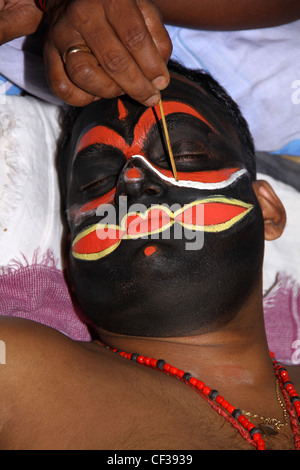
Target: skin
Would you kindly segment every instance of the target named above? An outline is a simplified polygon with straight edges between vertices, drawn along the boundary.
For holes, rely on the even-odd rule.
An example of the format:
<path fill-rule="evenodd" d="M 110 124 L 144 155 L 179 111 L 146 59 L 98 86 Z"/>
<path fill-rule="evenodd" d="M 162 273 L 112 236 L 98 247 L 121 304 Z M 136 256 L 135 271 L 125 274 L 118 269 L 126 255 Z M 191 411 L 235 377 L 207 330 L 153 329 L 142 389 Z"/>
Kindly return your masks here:
<path fill-rule="evenodd" d="M 7 364 L 1 367 L 0 444 L 1 449 L 148 449 L 171 450 L 211 449 L 250 449 L 249 445 L 218 414 L 212 413 L 210 407 L 194 392 L 177 380 L 118 356 L 96 343 L 83 343 L 75 342 L 50 328 L 27 321 L 11 318 L 0 318 L 1 339 L 7 345 Z M 151 357 L 162 357 L 173 365 L 194 374 L 210 386 L 217 389 L 232 403 L 239 407 L 281 419 L 281 411 L 275 395 L 274 374 L 268 351 L 263 323 L 261 275 L 259 281 L 237 313 L 222 327 L 197 334 L 178 337 L 156 338 L 126 335 L 99 330 L 102 339 L 108 344 L 127 351 L 136 351 Z M 262 213 L 265 239 L 271 240 L 279 237 L 285 225 L 285 214 L 283 206 L 270 186 L 263 181 L 255 181 L 253 187 Z M 286 428 L 277 437 L 267 440 L 267 448 L 286 449 L 293 447 L 291 432 Z M 296 388 L 300 386 L 298 368 L 290 367 L 289 371 Z M 77 127 L 74 131 L 74 149 L 80 137 Z"/>
<path fill-rule="evenodd" d="M 225 203 L 220 206 L 222 213 L 219 223 L 227 221 L 231 198 L 249 205 L 250 213 L 231 229 L 220 233 L 217 226 L 207 227 L 213 232 L 206 232 L 203 249 L 194 251 L 186 250 L 186 238 L 172 240 L 175 225 L 171 227 L 171 239 L 150 241 L 142 239 L 124 241 L 106 257 L 90 261 L 70 255 L 70 273 L 77 296 L 88 319 L 98 326 L 118 333 L 145 336 L 180 336 L 205 331 L 213 325 L 217 328 L 232 316 L 237 305 L 236 291 L 243 300 L 257 283 L 262 259 L 262 219 L 249 177 L 246 173 L 233 183 L 217 189 L 210 182 L 212 169 L 216 175 L 233 167 L 236 172 L 244 168 L 243 153 L 233 133 L 218 115 L 219 106 L 185 78 L 174 76 L 169 87 L 164 93 L 164 102 L 178 174 L 182 180 L 177 183 L 173 181 L 169 163 L 166 159 L 153 111 L 124 98 L 123 103 L 128 109 L 128 115 L 120 121 L 116 101 L 98 102 L 86 109 L 77 121 L 70 152 L 74 155 L 66 178 L 68 182 L 67 208 L 70 218 L 72 244 L 79 238 L 85 254 L 85 243 L 88 250 L 92 235 L 96 245 L 100 235 L 96 225 L 100 220 L 91 209 L 93 205 L 101 210 L 102 197 L 108 204 L 108 195 L 115 194 L 110 202 L 119 220 L 120 196 L 127 196 L 128 208 L 137 204 L 173 207 L 175 203 L 181 208 L 196 202 L 207 201 L 204 210 L 208 218 L 210 209 L 209 200 L 224 198 Z M 145 263 L 144 248 L 154 244 L 158 252 Z M 196 179 L 202 182 L 202 188 L 182 186 L 184 181 Z M 127 175 L 127 169 L 138 169 L 142 177 L 131 180 Z M 231 288 L 222 289 L 229 277 L 231 278 Z M 237 243 L 238 239 L 244 239 L 247 246 Z M 143 305 L 143 316 L 140 315 L 139 305 Z M 166 272 L 172 281 L 166 283 Z M 218 176 L 222 180 L 227 180 L 228 176 Z M 168 176 L 170 180 L 165 180 L 160 176 Z M 91 236 L 90 227 L 95 227 Z M 91 157 L 92 150 L 98 152 Z M 237 244 L 239 249 L 231 250 Z M 132 157 L 138 152 L 140 157 Z"/>
<path fill-rule="evenodd" d="M 190 0 L 184 3 L 179 0 L 124 0 L 116 2 L 109 0 L 48 0 L 48 6 L 50 25 L 45 47 L 45 61 L 49 83 L 54 93 L 64 101 L 75 106 L 85 106 L 98 97 L 110 98 L 118 96 L 124 92 L 144 105 L 153 106 L 157 104 L 160 97 L 160 91 L 169 84 L 169 75 L 166 65 L 171 53 L 172 46 L 163 23 L 209 30 L 226 30 L 249 29 L 275 26 L 296 20 L 300 17 L 299 0 L 265 0 L 262 4 L 259 0 L 233 1 L 212 0 L 206 1 Z M 42 16 L 34 1 L 0 0 L 0 45 L 17 37 L 29 34 L 37 29 Z M 62 59 L 64 53 L 74 44 L 88 44 L 94 55 L 83 52 L 69 55 L 64 66 Z"/>

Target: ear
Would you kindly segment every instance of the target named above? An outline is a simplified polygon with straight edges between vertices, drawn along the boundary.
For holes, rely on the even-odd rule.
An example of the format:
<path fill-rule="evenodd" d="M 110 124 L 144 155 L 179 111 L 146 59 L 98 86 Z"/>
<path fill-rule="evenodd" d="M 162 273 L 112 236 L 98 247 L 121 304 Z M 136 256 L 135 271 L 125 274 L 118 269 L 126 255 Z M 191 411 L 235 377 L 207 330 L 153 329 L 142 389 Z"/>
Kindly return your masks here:
<path fill-rule="evenodd" d="M 285 227 L 286 221 L 286 213 L 284 207 L 282 203 L 268 182 L 262 180 L 258 180 L 253 183 L 253 188 L 261 208 L 264 221 L 265 240 L 270 241 L 279 238 L 282 234 Z"/>

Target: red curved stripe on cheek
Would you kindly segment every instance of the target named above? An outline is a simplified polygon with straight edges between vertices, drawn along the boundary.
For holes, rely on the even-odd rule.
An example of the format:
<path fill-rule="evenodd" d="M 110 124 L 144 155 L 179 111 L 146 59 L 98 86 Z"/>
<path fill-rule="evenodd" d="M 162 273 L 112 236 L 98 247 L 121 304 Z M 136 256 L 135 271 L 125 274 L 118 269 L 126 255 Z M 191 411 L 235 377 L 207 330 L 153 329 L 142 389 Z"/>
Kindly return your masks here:
<path fill-rule="evenodd" d="M 82 213 L 90 211 L 94 209 L 97 209 L 100 205 L 112 203 L 114 199 L 116 192 L 116 188 L 113 188 L 112 190 L 102 196 L 99 197 L 87 203 L 80 208 L 79 212 Z"/>
<path fill-rule="evenodd" d="M 214 202 L 209 202 L 204 204 L 204 207 L 196 205 L 188 208 L 177 216 L 175 220 L 178 222 L 188 225 L 199 226 L 207 226 L 216 225 L 227 222 L 241 214 L 247 210 L 246 208 L 238 205 Z"/>
<path fill-rule="evenodd" d="M 96 230 L 95 230 L 82 238 L 73 245 L 73 252 L 80 254 L 89 254 L 98 253 L 108 249 L 117 243 L 121 239 L 123 234 L 119 230 L 112 228 L 107 228 L 102 230 L 102 235 Z"/>

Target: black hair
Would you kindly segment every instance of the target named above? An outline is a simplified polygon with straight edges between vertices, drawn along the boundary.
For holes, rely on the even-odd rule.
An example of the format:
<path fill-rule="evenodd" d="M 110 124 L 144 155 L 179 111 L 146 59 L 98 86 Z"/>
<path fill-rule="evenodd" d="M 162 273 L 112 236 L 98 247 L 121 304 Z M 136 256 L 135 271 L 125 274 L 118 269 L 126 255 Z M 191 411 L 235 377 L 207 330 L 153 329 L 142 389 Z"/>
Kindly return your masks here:
<path fill-rule="evenodd" d="M 245 157 L 245 164 L 253 180 L 256 180 L 256 166 L 254 142 L 247 123 L 238 106 L 222 86 L 207 72 L 201 69 L 194 70 L 189 69 L 177 62 L 170 60 L 168 64 L 168 70 L 185 77 L 201 86 L 207 94 L 213 98 L 219 104 L 224 116 L 235 130 L 239 138 Z M 83 108 L 68 107 L 65 112 L 62 124 L 62 133 L 59 145 L 58 158 L 58 169 L 61 182 L 62 195 L 63 201 L 65 198 L 65 184 L 64 177 L 68 164 L 69 159 L 68 150 L 68 143 L 70 139 L 75 121 L 81 112 Z"/>

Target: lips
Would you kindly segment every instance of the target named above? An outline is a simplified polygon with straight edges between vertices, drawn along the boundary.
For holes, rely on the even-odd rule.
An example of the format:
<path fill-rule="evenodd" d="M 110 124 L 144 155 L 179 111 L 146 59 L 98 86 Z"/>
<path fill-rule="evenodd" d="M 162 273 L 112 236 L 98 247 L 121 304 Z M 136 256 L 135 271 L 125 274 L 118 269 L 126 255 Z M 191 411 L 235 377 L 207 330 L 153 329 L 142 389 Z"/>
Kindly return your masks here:
<path fill-rule="evenodd" d="M 166 230 L 176 223 L 189 230 L 212 232 L 218 233 L 227 230 L 234 225 L 241 221 L 252 210 L 253 206 L 238 200 L 218 196 L 196 201 L 174 211 L 165 206 L 161 205 L 152 206 L 143 213 L 135 212 L 129 212 L 123 218 L 120 225 L 106 224 L 102 221 L 87 228 L 80 232 L 74 240 L 72 246 L 72 253 L 75 258 L 90 261 L 101 259 L 114 251 L 123 242 L 149 236 L 153 234 L 160 233 Z"/>

